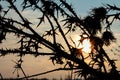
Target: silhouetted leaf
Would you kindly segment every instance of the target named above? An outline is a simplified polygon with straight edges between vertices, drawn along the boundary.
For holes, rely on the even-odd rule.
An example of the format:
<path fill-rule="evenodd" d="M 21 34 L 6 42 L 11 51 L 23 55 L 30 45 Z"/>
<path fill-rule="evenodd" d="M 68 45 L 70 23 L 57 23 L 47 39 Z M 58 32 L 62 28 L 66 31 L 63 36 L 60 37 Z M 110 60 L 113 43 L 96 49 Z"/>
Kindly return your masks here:
<path fill-rule="evenodd" d="M 44 14 L 41 18 L 37 18 L 41 20 L 39 22 L 37 26 L 38 27 L 43 21 L 44 23 Z"/>

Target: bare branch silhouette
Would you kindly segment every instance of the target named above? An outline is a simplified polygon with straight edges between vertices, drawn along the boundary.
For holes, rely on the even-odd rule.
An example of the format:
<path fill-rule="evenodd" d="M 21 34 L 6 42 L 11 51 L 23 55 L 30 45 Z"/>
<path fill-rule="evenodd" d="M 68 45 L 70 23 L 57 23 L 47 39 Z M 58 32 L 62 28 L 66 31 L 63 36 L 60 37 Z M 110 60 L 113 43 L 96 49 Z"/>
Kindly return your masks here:
<path fill-rule="evenodd" d="M 29 78 L 42 75 L 49 73 L 51 73 L 57 71 L 66 70 L 64 71 L 69 70 L 78 69 L 76 68 L 58 68 L 56 69 L 55 69 L 48 71 L 36 74 L 34 74 L 26 77 L 28 78 Z M 20 79 L 24 79 L 25 77 L 21 77 L 23 78 L 18 78 Z"/>
<path fill-rule="evenodd" d="M 2 44 L 7 38 L 5 37 L 8 37 L 9 33 L 11 33 L 18 39 L 17 44 L 19 44 L 19 46 L 15 48 L 0 48 L 0 56 L 4 56 L 8 54 L 18 54 L 21 60 L 24 54 L 25 55 L 30 54 L 35 56 L 36 57 L 41 55 L 45 55 L 48 56 L 55 66 L 55 64 L 65 65 L 64 66 L 64 68 L 62 68 L 54 69 L 46 72 L 30 75 L 32 76 L 26 76 L 22 66 L 21 67 L 22 61 L 22 60 L 15 62 L 16 64 L 15 68 L 20 69 L 25 77 L 17 79 L 23 79 L 25 78 L 28 79 L 28 78 L 37 76 L 49 73 L 56 71 L 65 70 L 75 70 L 78 75 L 78 77 L 80 76 L 86 80 L 88 80 L 91 78 L 95 79 L 108 80 L 119 80 L 120 78 L 120 74 L 118 70 L 114 59 L 113 61 L 105 50 L 103 46 L 110 46 L 114 41 L 115 43 L 116 39 L 113 32 L 112 31 L 111 27 L 113 23 L 117 20 L 120 21 L 120 8 L 114 5 L 114 6 L 107 4 L 106 3 L 106 7 L 102 7 L 94 8 L 92 9 L 89 15 L 82 19 L 77 15 L 73 8 L 74 6 L 69 5 L 66 0 L 58 0 L 58 2 L 53 0 L 22 0 L 21 8 L 14 4 L 19 0 L 0 0 L 1 1 L 10 3 L 6 10 L 4 10 L 4 7 L 1 3 L 0 8 L 0 20 L 0 44 Z M 72 39 L 73 38 L 68 38 L 70 32 L 74 34 L 76 30 L 79 30 L 79 34 L 81 39 L 79 40 L 79 44 L 83 45 L 83 42 L 87 39 L 89 39 L 91 44 L 91 52 L 89 52 L 87 58 L 84 54 L 83 47 L 81 48 L 76 48 L 78 47 Z M 26 15 L 26 17 L 20 12 L 24 12 L 28 9 L 34 12 L 35 10 L 39 11 L 41 16 L 38 15 L 39 22 L 33 22 L 28 19 Z M 9 17 L 8 13 L 10 13 L 10 10 L 14 10 L 14 13 L 18 15 L 16 15 L 20 20 L 12 18 Z M 47 25 L 48 25 L 49 22 L 49 27 L 47 27 L 47 31 L 44 27 L 45 30 L 41 30 L 37 31 L 35 30 Z M 49 49 L 52 52 L 49 52 L 45 49 Z M 106 24 L 105 27 L 101 24 L 103 23 Z M 91 60 L 87 63 L 86 61 L 87 59 Z M 73 43 L 75 47 L 70 45 Z M 44 48 L 43 52 L 42 53 L 41 49 Z M 108 65 L 110 69 L 106 69 Z M 70 39 L 73 42 L 71 43 L 70 44 Z M 113 13 L 109 12 L 113 10 Z M 35 24 L 36 28 L 33 27 Z M 98 36 L 100 33 L 101 37 Z M 42 34 L 38 32 L 43 32 Z M 44 21 L 44 25 L 42 24 Z M 45 38 L 48 37 L 49 35 L 49 38 Z M 117 51 L 119 52 L 118 48 Z"/>

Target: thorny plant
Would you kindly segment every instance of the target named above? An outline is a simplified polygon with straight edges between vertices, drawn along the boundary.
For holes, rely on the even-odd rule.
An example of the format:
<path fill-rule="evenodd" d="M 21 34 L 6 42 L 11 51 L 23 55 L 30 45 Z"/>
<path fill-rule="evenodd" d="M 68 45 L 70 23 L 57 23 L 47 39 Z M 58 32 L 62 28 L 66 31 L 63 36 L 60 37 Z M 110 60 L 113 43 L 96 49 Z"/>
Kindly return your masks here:
<path fill-rule="evenodd" d="M 14 66 L 15 70 L 13 71 L 13 75 L 16 71 L 17 72 L 17 76 L 19 79 L 19 70 L 21 70 L 27 80 L 27 77 L 22 67 L 22 63 L 23 63 L 22 57 L 20 57 L 20 59 L 16 62 L 17 61 L 12 61 L 17 65 Z"/>
<path fill-rule="evenodd" d="M 5 48 L 7 49 L 1 48 L 0 51 L 1 56 L 5 56 L 5 55 L 13 53 L 14 54 L 18 53 L 20 57 L 21 57 L 27 54 L 31 54 L 37 57 L 37 56 L 44 55 L 51 55 L 50 60 L 52 60 L 53 64 L 58 64 L 65 65 L 64 68 L 57 69 L 49 71 L 44 73 L 28 76 L 25 75 L 24 70 L 23 73 L 25 77 L 22 77 L 27 79 L 27 78 L 44 74 L 55 71 L 62 70 L 74 70 L 75 68 L 75 73 L 77 73 L 78 77 L 82 77 L 86 80 L 92 79 L 109 80 L 120 80 L 120 75 L 118 70 L 117 72 L 117 68 L 114 60 L 111 60 L 108 55 L 103 48 L 104 45 L 109 46 L 111 43 L 116 41 L 116 39 L 113 34 L 111 28 L 112 22 L 113 24 L 115 20 L 120 20 L 120 8 L 116 6 L 109 5 L 108 3 L 106 7 L 93 8 L 89 16 L 87 16 L 83 19 L 79 18 L 78 16 L 74 10 L 71 5 L 68 4 L 66 0 L 22 0 L 22 10 L 15 6 L 18 0 L 0 0 L 1 2 L 5 2 L 4 1 L 9 3 L 8 9 L 4 9 L 4 6 L 0 5 L 0 42 L 2 45 L 2 41 L 6 39 L 6 36 L 10 33 L 15 34 L 15 36 L 19 39 L 18 44 L 20 44 L 19 48 L 13 49 Z M 67 34 L 68 36 L 70 32 L 73 33 L 78 29 L 81 36 L 80 44 L 81 43 L 87 38 L 91 40 L 90 41 L 92 45 L 92 51 L 90 52 L 88 57 L 84 57 L 83 53 L 80 49 L 76 49 L 76 47 L 71 46 L 71 44 L 68 40 Z M 50 25 L 50 30 L 45 31 L 43 35 L 38 32 L 31 27 L 33 24 L 28 19 L 24 17 L 21 12 L 25 12 L 26 9 L 30 9 L 34 11 L 39 11 L 42 16 L 38 18 L 40 20 L 36 27 L 38 28 L 42 26 L 43 26 L 42 23 L 47 24 L 47 21 L 46 23 L 47 20 Z M 7 17 L 7 16 L 10 11 L 10 10 L 14 10 L 15 12 L 21 20 L 17 20 Z M 15 62 L 16 64 L 15 68 L 23 70 L 21 66 L 22 62 L 21 58 L 18 62 Z M 43 46 L 53 51 L 50 53 L 45 53 L 39 51 L 43 48 L 43 47 Z M 58 39 L 59 36 L 61 36 L 66 45 L 66 47 Z M 102 23 L 103 23 L 107 24 L 103 32 L 102 28 Z M 108 66 L 109 65 L 110 69 L 108 70 L 107 71 L 105 63 L 106 61 Z M 86 61 L 89 57 L 90 61 L 89 63 L 84 62 Z M 102 36 L 103 37 L 98 37 L 97 34 L 101 34 Z M 66 28 L 68 32 L 66 32 L 62 29 Z M 47 36 L 50 36 L 51 40 L 47 39 Z M 114 13 L 110 13 L 110 11 L 117 11 Z M 66 53 L 66 48 L 70 51 Z M 60 22 L 59 20 L 62 16 L 62 20 Z M 63 24 L 65 25 L 61 25 L 61 22 L 65 23 Z M 113 17 L 112 20 L 108 20 L 112 17 Z M 85 35 L 88 37 L 83 37 L 83 35 Z"/>

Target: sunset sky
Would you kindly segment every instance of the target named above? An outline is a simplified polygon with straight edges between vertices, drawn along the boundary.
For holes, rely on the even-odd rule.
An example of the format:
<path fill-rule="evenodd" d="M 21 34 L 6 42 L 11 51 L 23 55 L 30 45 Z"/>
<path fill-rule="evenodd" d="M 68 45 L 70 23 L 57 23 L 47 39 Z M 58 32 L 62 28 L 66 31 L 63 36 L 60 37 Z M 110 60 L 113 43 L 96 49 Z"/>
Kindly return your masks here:
<path fill-rule="evenodd" d="M 24 61 L 23 65 L 24 69 L 25 70 L 27 75 L 30 75 L 39 73 L 49 70 L 61 67 L 63 67 L 64 66 L 58 65 L 54 66 L 50 60 L 49 61 L 49 57 L 44 56 L 40 56 L 36 58 L 35 57 L 30 55 L 27 55 L 23 57 Z M 96 7 L 105 6 L 105 4 L 109 4 L 114 5 L 115 3 L 115 5 L 120 7 L 120 0 L 65 0 L 69 3 L 73 5 L 72 6 L 77 13 L 78 15 L 79 16 L 83 18 L 88 15 L 91 10 L 92 9 Z M 3 77 L 7 78 L 12 77 L 16 77 L 16 74 L 13 74 L 14 68 L 15 63 L 12 61 L 15 61 L 19 59 L 17 56 L 18 55 L 13 55 L 12 54 L 2 57 L 0 57 L 0 72 L 3 76 Z M 115 50 L 120 45 L 119 40 L 120 42 L 120 22 L 116 21 L 112 26 L 111 28 L 113 29 L 113 33 L 115 33 L 115 37 L 118 38 L 116 43 L 115 43 L 108 47 L 106 47 L 106 51 L 110 52 L 109 51 L 109 49 L 113 48 L 114 46 Z M 55 78 L 66 77 L 69 73 L 70 72 L 65 72 L 62 71 L 58 72 L 54 72 L 50 74 L 48 74 L 41 76 L 37 76 L 40 78 L 44 77 L 51 78 Z M 15 37 L 8 37 L 6 43 L 0 44 L 0 48 L 5 47 L 3 48 L 10 47 L 16 47 L 17 45 L 17 44 L 13 42 L 17 40 L 16 39 Z M 35 11 L 34 15 L 31 15 L 31 11 L 29 10 L 27 10 L 22 13 L 25 17 L 29 17 L 28 19 L 34 23 L 38 22 L 39 21 L 32 18 L 38 18 L 38 13 L 40 12 Z M 114 54 L 108 54 L 114 59 L 118 59 L 117 63 L 119 64 L 117 64 L 119 71 L 120 69 L 120 64 L 119 66 L 120 62 L 120 56 L 112 55 Z M 15 13 L 14 15 L 14 11 L 11 11 L 9 15 L 8 14 L 8 18 L 9 16 L 15 19 L 15 18 L 19 19 Z M 0 2 L 0 6 L 1 5 L 7 6 L 9 4 L 2 2 Z M 48 28 L 44 27 L 46 28 L 41 28 L 45 30 Z M 39 31 L 38 29 L 35 31 Z M 41 32 L 43 31 L 39 32 L 39 33 L 43 33 Z M 116 51 L 114 52 L 118 54 Z M 19 4 L 19 3 L 20 2 L 16 3 Z M 19 8 L 21 7 L 19 6 L 18 6 Z M 22 74 L 21 71 L 20 74 Z M 17 0 L 20 1 L 22 0 Z"/>

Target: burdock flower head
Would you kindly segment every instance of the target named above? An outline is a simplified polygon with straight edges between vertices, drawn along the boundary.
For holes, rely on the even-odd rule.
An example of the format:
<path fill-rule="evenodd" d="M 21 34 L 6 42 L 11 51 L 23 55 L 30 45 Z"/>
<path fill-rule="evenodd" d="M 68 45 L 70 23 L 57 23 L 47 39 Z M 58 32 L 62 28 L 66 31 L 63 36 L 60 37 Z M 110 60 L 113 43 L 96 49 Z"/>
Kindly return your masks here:
<path fill-rule="evenodd" d="M 93 16 L 98 19 L 104 19 L 106 15 L 107 12 L 105 8 L 103 7 L 98 7 L 100 8 L 95 8 L 91 11 L 93 11 Z"/>
<path fill-rule="evenodd" d="M 109 31 L 105 31 L 102 36 L 103 41 L 106 46 L 109 46 L 111 42 L 115 42 L 116 40 L 116 39 L 113 34 L 113 33 Z"/>

